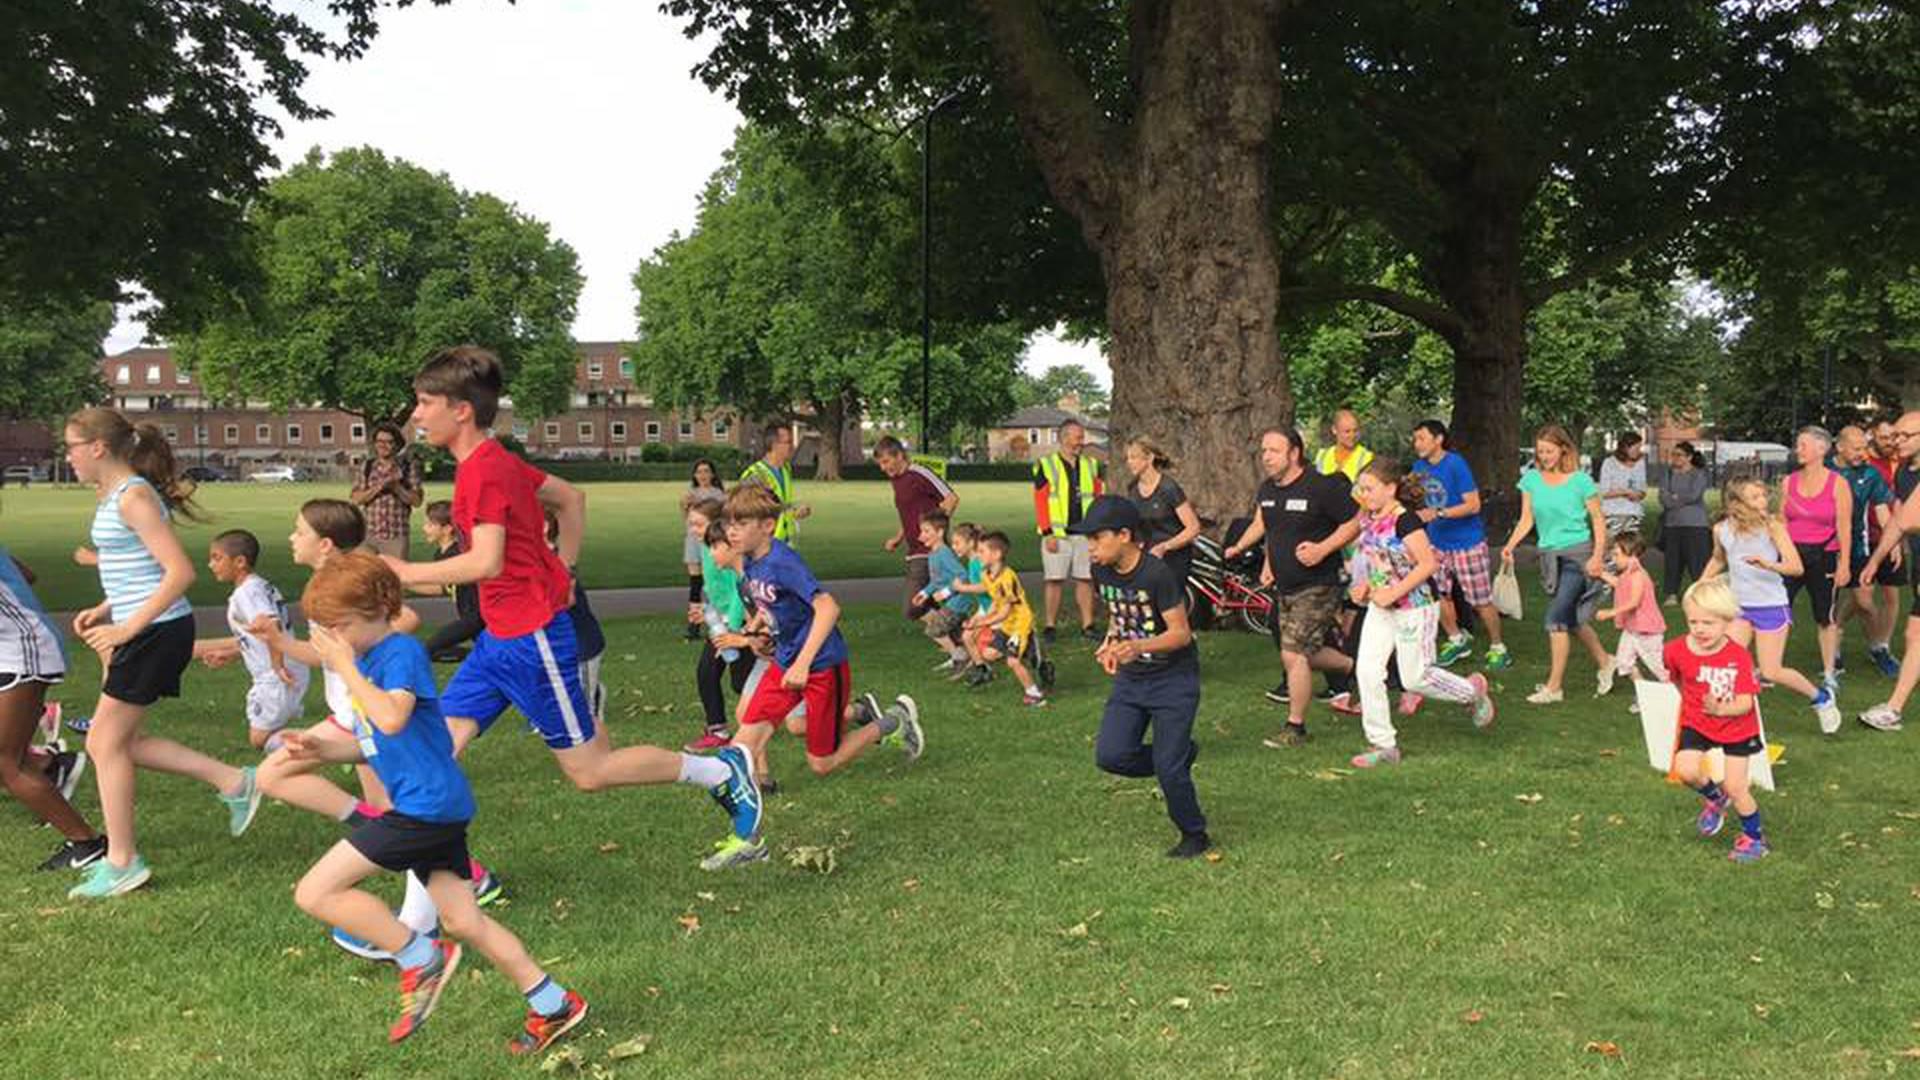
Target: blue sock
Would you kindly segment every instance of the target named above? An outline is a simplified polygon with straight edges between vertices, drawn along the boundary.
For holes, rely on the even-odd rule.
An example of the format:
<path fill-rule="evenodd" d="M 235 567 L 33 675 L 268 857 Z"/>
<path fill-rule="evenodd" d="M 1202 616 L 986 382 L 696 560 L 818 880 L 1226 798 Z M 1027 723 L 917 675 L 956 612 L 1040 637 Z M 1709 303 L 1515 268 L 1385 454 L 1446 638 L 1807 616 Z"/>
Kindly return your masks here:
<path fill-rule="evenodd" d="M 548 976 L 524 993 L 530 1009 L 541 1015 L 550 1017 L 562 1013 L 566 1008 L 565 990 Z"/>
<path fill-rule="evenodd" d="M 1721 801 L 1725 797 L 1723 792 L 1717 783 L 1712 780 L 1708 780 L 1695 789 L 1702 797 L 1715 802 Z"/>
<path fill-rule="evenodd" d="M 436 950 L 432 939 L 420 933 L 413 933 L 407 943 L 395 956 L 396 964 L 403 969 L 422 967 L 433 962 L 436 957 Z"/>
<path fill-rule="evenodd" d="M 1763 840 L 1760 812 L 1756 809 L 1751 815 L 1740 815 L 1741 826 L 1744 834 L 1756 841 Z"/>

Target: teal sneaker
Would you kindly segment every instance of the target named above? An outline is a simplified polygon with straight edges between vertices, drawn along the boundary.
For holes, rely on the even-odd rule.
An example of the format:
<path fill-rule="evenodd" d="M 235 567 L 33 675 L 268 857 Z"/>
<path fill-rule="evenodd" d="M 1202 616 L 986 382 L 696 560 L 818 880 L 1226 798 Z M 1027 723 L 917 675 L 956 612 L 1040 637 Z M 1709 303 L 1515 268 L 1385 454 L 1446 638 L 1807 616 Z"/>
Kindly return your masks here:
<path fill-rule="evenodd" d="M 715 852 L 701 860 L 699 867 L 704 871 L 718 871 L 746 865 L 765 860 L 770 856 L 764 839 L 746 840 L 732 834 L 724 839 L 715 843 Z"/>
<path fill-rule="evenodd" d="M 90 865 L 84 879 L 67 893 L 68 899 L 107 899 L 125 894 L 145 884 L 151 878 L 151 870 L 143 857 L 138 855 L 124 868 L 116 868 L 104 858 Z"/>
<path fill-rule="evenodd" d="M 222 794 L 218 797 L 228 808 L 230 815 L 230 834 L 237 838 L 247 831 L 257 812 L 262 795 L 257 783 L 255 768 L 246 766 L 242 771 L 242 786 L 238 793 L 231 795 Z"/>
<path fill-rule="evenodd" d="M 1440 648 L 1436 660 L 1439 666 L 1448 667 L 1472 654 L 1473 640 L 1470 634 L 1448 639 Z"/>
<path fill-rule="evenodd" d="M 1489 671 L 1502 671 L 1511 667 L 1512 662 L 1510 654 L 1506 646 L 1502 643 L 1489 646 L 1485 655 L 1484 664 L 1485 669 Z"/>

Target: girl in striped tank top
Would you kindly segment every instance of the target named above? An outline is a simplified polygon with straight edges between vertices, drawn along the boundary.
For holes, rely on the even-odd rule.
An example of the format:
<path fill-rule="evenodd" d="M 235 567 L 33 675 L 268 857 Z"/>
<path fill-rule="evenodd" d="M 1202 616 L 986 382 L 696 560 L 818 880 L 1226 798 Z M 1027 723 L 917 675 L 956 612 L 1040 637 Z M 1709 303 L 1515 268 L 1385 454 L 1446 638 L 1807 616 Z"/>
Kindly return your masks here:
<path fill-rule="evenodd" d="M 100 899 L 121 895 L 145 883 L 152 873 L 136 847 L 134 814 L 135 766 L 192 777 L 212 786 L 229 812 L 230 833 L 237 837 L 250 825 L 260 799 L 252 769 L 235 769 L 176 742 L 147 735 L 141 730 L 147 709 L 162 697 L 179 697 L 181 674 L 191 662 L 195 632 L 186 593 L 196 573 L 170 522 L 175 511 L 197 517 L 188 489 L 178 477 L 171 448 L 154 424 L 135 427 L 113 409 L 89 408 L 73 415 L 64 431 L 67 458 L 78 479 L 94 486 L 100 497 L 90 532 L 106 601 L 75 616 L 74 631 L 101 656 L 105 676 L 86 744 L 94 765 L 108 837 L 108 855 L 91 866 L 86 878 L 68 893 L 71 898 Z"/>
<path fill-rule="evenodd" d="M 1785 522 L 1770 511 L 1768 486 L 1758 478 L 1744 477 L 1729 482 L 1723 494 L 1723 518 L 1712 529 L 1713 554 L 1700 579 L 1704 581 L 1726 574 L 1741 616 L 1730 625 L 1729 636 L 1742 647 L 1750 649 L 1756 661 L 1758 677 L 1804 697 L 1814 709 L 1823 733 L 1837 732 L 1841 719 L 1831 688 L 1815 684 L 1782 662 L 1791 626 L 1791 601 L 1785 579 L 1797 578 L 1806 570 Z"/>

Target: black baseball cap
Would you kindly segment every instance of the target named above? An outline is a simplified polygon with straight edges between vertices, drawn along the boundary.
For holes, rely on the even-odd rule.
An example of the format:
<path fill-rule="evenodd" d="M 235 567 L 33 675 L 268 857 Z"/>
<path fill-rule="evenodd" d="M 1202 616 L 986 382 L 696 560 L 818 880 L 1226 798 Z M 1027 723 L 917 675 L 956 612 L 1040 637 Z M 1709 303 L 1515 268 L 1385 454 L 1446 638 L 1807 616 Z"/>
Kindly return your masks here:
<path fill-rule="evenodd" d="M 1143 530 L 1144 523 L 1138 508 L 1131 500 L 1117 495 L 1102 495 L 1095 498 L 1081 521 L 1068 527 L 1068 533 L 1079 535 L 1090 535 L 1102 531 L 1127 529 L 1134 538 L 1139 538 Z"/>

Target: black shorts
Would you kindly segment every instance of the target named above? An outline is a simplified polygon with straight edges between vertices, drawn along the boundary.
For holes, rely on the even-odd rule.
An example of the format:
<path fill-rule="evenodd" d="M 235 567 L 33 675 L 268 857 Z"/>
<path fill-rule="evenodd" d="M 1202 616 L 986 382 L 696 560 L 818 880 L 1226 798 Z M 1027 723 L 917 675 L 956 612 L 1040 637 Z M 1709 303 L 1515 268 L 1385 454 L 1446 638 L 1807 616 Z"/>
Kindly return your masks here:
<path fill-rule="evenodd" d="M 1881 565 L 1875 576 L 1873 584 L 1886 586 L 1903 587 L 1911 584 L 1910 566 L 1904 561 L 1898 566 L 1893 566 L 1890 560 L 1883 560 Z M 1855 564 L 1864 565 L 1863 561 Z"/>
<path fill-rule="evenodd" d="M 1838 553 L 1817 545 L 1795 545 L 1803 567 L 1803 573 L 1799 577 L 1786 579 L 1789 608 L 1803 589 L 1809 593 L 1814 621 L 1818 627 L 1832 624 L 1834 609 L 1835 575 Z"/>
<path fill-rule="evenodd" d="M 103 694 L 120 701 L 139 706 L 151 705 L 162 697 L 179 697 L 182 674 L 192 662 L 195 637 L 194 619 L 189 615 L 152 624 L 114 650 L 102 687 Z"/>
<path fill-rule="evenodd" d="M 440 823 L 423 821 L 390 811 L 361 825 L 347 838 L 347 842 L 369 860 L 389 871 L 412 872 L 425 884 L 432 872 L 445 870 L 464 880 L 471 880 L 471 861 L 466 838 L 468 822 Z"/>
<path fill-rule="evenodd" d="M 1761 738 L 1758 734 L 1731 743 L 1719 742 L 1692 728 L 1681 727 L 1679 746 L 1681 750 L 1704 752 L 1719 748 L 1728 757 L 1747 757 L 1763 753 L 1765 748 Z"/>

